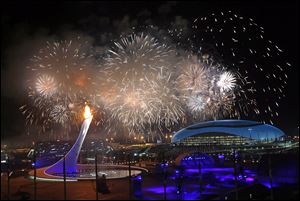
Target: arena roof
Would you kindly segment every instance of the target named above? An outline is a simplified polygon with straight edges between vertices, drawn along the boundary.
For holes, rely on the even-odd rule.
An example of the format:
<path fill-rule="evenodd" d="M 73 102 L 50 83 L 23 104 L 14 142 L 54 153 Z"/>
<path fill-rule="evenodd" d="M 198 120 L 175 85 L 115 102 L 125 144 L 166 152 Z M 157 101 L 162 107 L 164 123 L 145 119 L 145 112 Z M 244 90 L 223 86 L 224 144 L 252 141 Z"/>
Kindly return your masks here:
<path fill-rule="evenodd" d="M 218 120 L 214 121 L 210 121 L 198 123 L 187 127 L 176 132 L 172 138 L 171 142 L 174 143 L 178 142 L 183 139 L 189 137 L 203 134 L 216 133 L 225 133 L 231 135 L 237 135 L 243 137 L 251 138 L 255 140 L 269 140 L 271 141 L 275 139 L 285 135 L 281 130 L 271 125 L 258 122 L 254 121 L 244 120 Z"/>

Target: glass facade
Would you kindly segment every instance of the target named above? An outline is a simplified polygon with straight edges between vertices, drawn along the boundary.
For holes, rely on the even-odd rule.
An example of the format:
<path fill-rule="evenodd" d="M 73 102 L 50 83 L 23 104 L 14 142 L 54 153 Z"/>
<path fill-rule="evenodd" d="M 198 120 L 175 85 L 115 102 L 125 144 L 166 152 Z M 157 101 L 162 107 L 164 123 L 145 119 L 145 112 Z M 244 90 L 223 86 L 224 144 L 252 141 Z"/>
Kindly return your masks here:
<path fill-rule="evenodd" d="M 208 133 L 206 134 L 201 134 L 193 136 L 188 137 L 181 140 L 179 143 L 186 146 L 208 145 L 241 145 L 250 144 L 254 142 L 255 140 L 248 138 L 243 137 L 234 135 L 229 135 L 225 133 Z"/>
<path fill-rule="evenodd" d="M 171 141 L 173 143 L 178 143 L 188 145 L 211 145 L 215 144 L 222 145 L 238 145 L 249 144 L 253 142 L 260 142 L 265 143 L 272 142 L 284 136 L 284 133 L 279 129 L 273 126 L 253 121 L 237 120 L 218 120 L 212 121 L 204 122 L 189 126 L 175 133 Z"/>

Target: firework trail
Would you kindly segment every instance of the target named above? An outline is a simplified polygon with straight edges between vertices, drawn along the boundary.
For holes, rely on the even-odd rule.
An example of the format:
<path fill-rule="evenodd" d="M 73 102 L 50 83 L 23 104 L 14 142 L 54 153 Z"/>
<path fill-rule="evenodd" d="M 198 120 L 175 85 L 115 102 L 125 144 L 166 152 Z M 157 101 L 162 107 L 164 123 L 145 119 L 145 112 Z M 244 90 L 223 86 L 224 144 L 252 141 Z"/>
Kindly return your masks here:
<path fill-rule="evenodd" d="M 247 96 L 247 103 L 244 104 L 245 111 L 242 111 L 244 117 L 252 117 L 257 120 L 259 114 L 261 121 L 273 123 L 274 117 L 278 116 L 277 110 L 281 101 L 285 96 L 284 92 L 287 84 L 288 77 L 286 72 L 292 65 L 284 60 L 284 51 L 274 42 L 266 38 L 264 28 L 256 23 L 254 19 L 241 16 L 230 11 L 225 12 L 220 12 L 212 13 L 206 16 L 195 19 L 192 25 L 193 35 L 190 39 L 191 43 L 199 45 L 193 45 L 193 51 L 198 52 L 207 53 L 214 56 L 216 61 L 228 66 L 229 69 L 233 69 L 241 75 L 243 79 L 243 87 L 238 93 L 242 96 Z M 264 66 L 273 66 L 273 71 L 265 70 Z M 228 77 L 230 82 L 235 81 Z M 260 101 L 255 101 L 259 97 Z"/>

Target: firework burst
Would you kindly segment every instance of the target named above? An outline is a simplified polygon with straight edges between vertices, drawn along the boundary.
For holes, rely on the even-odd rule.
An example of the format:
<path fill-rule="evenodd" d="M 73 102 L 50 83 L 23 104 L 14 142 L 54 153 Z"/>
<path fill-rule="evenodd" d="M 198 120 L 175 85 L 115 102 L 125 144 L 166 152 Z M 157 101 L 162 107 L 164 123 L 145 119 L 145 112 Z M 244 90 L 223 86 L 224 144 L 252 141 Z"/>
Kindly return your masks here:
<path fill-rule="evenodd" d="M 177 30 L 174 44 L 167 44 L 148 34 L 140 33 L 127 36 L 114 43 L 102 60 L 97 72 L 92 69 L 95 65 L 94 57 L 90 53 L 91 45 L 80 38 L 68 41 L 57 41 L 49 42 L 34 55 L 28 67 L 32 76 L 29 81 L 28 92 L 30 103 L 20 107 L 29 124 L 48 126 L 52 124 L 70 125 L 77 122 L 84 104 L 87 100 L 92 107 L 96 125 L 105 125 L 108 132 L 121 130 L 125 130 L 130 134 L 148 134 L 161 136 L 166 130 L 170 131 L 178 125 L 183 126 L 191 121 L 198 121 L 225 118 L 250 118 L 259 116 L 272 123 L 272 117 L 278 116 L 277 109 L 283 97 L 288 77 L 285 71 L 292 65 L 282 59 L 283 50 L 271 40 L 267 40 L 264 34 L 264 28 L 255 23 L 253 19 L 243 17 L 229 11 L 216 13 L 193 20 L 191 34 L 179 34 L 181 29 Z M 265 70 L 265 65 L 271 65 L 275 68 L 271 71 Z M 184 43 L 184 36 L 192 36 Z M 263 97 L 260 103 L 256 100 L 258 96 Z M 169 42 L 175 37 L 171 30 L 171 37 Z"/>
<path fill-rule="evenodd" d="M 53 96 L 56 92 L 58 96 L 62 96 L 67 97 L 72 100 L 81 97 L 87 97 L 91 94 L 93 89 L 94 89 L 93 84 L 95 84 L 92 80 L 94 60 L 92 56 L 89 52 L 91 47 L 87 41 L 82 42 L 79 36 L 75 40 L 63 41 L 46 42 L 46 46 L 38 51 L 38 54 L 34 55 L 29 66 L 27 68 L 31 70 L 34 77 L 32 85 L 34 85 L 37 92 L 44 96 Z"/>
<path fill-rule="evenodd" d="M 217 61 L 228 66 L 228 68 L 237 71 L 244 80 L 242 84 L 243 88 L 237 93 L 237 97 L 241 97 L 248 96 L 243 106 L 238 106 L 246 110 L 242 112 L 244 117 L 253 118 L 257 120 L 259 114 L 260 120 L 264 122 L 269 122 L 273 124 L 273 117 L 278 116 L 277 110 L 280 103 L 285 96 L 284 91 L 286 87 L 288 77 L 286 72 L 292 65 L 284 59 L 284 50 L 280 48 L 276 42 L 268 39 L 265 33 L 265 29 L 254 21 L 255 19 L 244 17 L 231 11 L 217 12 L 195 19 L 192 25 L 192 36 L 190 40 L 192 44 L 199 44 L 198 46 L 192 45 L 195 52 L 201 51 L 213 55 Z M 218 84 L 224 92 L 234 86 L 230 83 L 237 83 L 235 75 L 228 72 L 221 77 Z M 266 70 L 265 66 L 273 66 L 272 70 Z M 261 101 L 256 101 L 258 96 Z M 248 108 L 252 108 L 250 111 Z"/>
<path fill-rule="evenodd" d="M 99 79 L 102 79 L 100 89 L 106 94 L 101 97 L 106 97 L 107 106 L 111 112 L 111 119 L 120 121 L 124 126 L 129 128 L 130 131 L 137 130 L 133 132 L 140 132 L 153 125 L 157 124 L 159 128 L 163 125 L 167 127 L 178 121 L 180 114 L 175 114 L 181 110 L 177 108 L 178 104 L 171 100 L 176 96 L 168 92 L 173 90 L 169 89 L 172 75 L 172 70 L 175 67 L 176 59 L 175 51 L 170 47 L 160 42 L 152 36 L 143 34 L 136 35 L 134 34 L 126 38 L 122 38 L 120 42 L 116 42 L 114 47 L 108 51 L 109 53 L 105 59 L 106 63 L 104 68 L 100 70 L 101 75 Z M 167 104 L 168 100 L 170 104 Z"/>
<path fill-rule="evenodd" d="M 53 96 L 57 91 L 57 84 L 54 78 L 55 77 L 52 77 L 47 75 L 43 75 L 38 77 L 35 85 L 36 91 L 42 96 L 47 97 L 45 98 Z"/>
<path fill-rule="evenodd" d="M 70 117 L 70 115 L 67 109 L 68 108 L 62 105 L 55 105 L 51 111 L 50 112 L 49 117 L 55 121 L 55 122 L 63 125 L 67 122 Z"/>
<path fill-rule="evenodd" d="M 176 81 L 177 88 L 179 92 L 180 99 L 187 109 L 187 113 L 190 113 L 196 121 L 208 119 L 215 119 L 228 116 L 228 114 L 239 114 L 234 106 L 237 102 L 235 89 L 236 87 L 237 76 L 230 72 L 226 71 L 226 68 L 219 64 L 211 62 L 204 57 L 198 58 L 194 56 L 190 56 L 181 63 L 181 68 L 179 68 L 178 75 Z M 229 115 L 232 116 L 236 115 Z"/>
<path fill-rule="evenodd" d="M 30 103 L 25 105 L 20 108 L 26 116 L 26 120 L 28 124 L 37 124 L 42 121 L 42 126 L 44 130 L 46 126 L 56 123 L 65 126 L 75 124 L 78 122 L 76 113 L 80 113 L 79 106 L 82 106 L 85 101 L 93 102 L 92 99 L 95 95 L 94 90 L 95 82 L 92 80 L 94 61 L 91 54 L 89 53 L 91 46 L 87 41 L 83 41 L 79 36 L 76 39 L 67 41 L 68 40 L 62 41 L 46 42 L 45 47 L 41 48 L 36 55 L 31 58 L 29 66 L 26 67 L 31 71 L 31 76 L 28 82 L 28 95 Z"/>
<path fill-rule="evenodd" d="M 225 72 L 221 74 L 219 79 L 217 83 L 217 86 L 220 87 L 221 92 L 225 92 L 231 90 L 235 87 L 235 83 L 236 79 L 234 75 L 232 73 L 228 72 Z"/>

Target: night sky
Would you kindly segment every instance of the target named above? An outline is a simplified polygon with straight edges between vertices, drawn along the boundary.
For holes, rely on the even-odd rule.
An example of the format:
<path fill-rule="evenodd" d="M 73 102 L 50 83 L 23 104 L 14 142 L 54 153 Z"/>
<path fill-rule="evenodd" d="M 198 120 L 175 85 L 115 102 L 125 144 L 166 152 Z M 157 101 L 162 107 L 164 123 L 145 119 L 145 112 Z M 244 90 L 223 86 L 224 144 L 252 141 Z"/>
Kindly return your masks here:
<path fill-rule="evenodd" d="M 286 60 L 292 64 L 293 68 L 287 72 L 289 79 L 286 97 L 279 108 L 279 115 L 274 124 L 289 134 L 294 134 L 298 131 L 299 111 L 299 62 L 298 58 L 299 48 L 299 19 L 298 11 L 299 3 L 295 1 L 247 1 L 225 1 L 221 3 L 217 1 L 171 2 L 98 2 L 89 1 L 85 2 L 68 1 L 64 2 L 56 1 L 42 4 L 38 1 L 25 3 L 21 2 L 2 3 L 1 10 L 1 108 L 1 139 L 24 134 L 24 118 L 18 108 L 26 101 L 26 94 L 24 84 L 24 77 L 26 64 L 35 51 L 37 47 L 43 39 L 54 36 L 58 38 L 71 33 L 83 33 L 90 36 L 99 52 L 107 45 L 110 39 L 117 38 L 120 33 L 126 33 L 129 28 L 133 26 L 138 27 L 145 24 L 153 24 L 163 28 L 168 28 L 170 22 L 174 22 L 176 16 L 180 16 L 181 23 L 190 23 L 196 18 L 215 12 L 226 10 L 231 10 L 243 16 L 252 18 L 265 29 L 266 36 L 277 43 L 285 52 Z M 271 71 L 271 67 L 263 67 Z"/>

